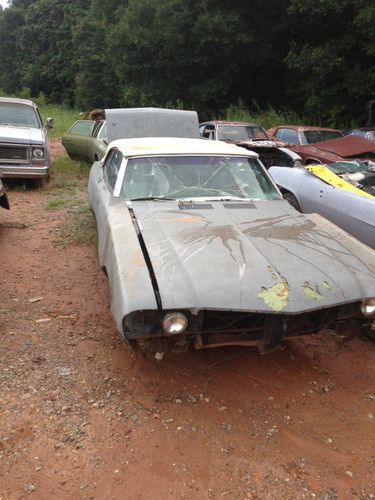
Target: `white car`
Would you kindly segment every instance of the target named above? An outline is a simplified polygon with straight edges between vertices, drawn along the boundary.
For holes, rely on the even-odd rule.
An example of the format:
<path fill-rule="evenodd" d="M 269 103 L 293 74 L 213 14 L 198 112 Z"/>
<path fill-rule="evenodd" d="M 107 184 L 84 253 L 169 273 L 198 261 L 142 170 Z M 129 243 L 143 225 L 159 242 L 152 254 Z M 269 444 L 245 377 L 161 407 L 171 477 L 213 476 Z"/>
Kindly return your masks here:
<path fill-rule="evenodd" d="M 120 334 L 130 342 L 165 337 L 200 348 L 224 345 L 259 345 L 261 352 L 266 353 L 278 347 L 283 338 L 317 332 L 328 325 L 355 318 L 371 332 L 375 316 L 375 253 L 320 216 L 300 214 L 283 197 L 255 153 L 224 142 L 160 137 L 118 140 L 111 143 L 102 162 L 95 162 L 91 168 L 88 187 L 89 203 L 96 216 L 99 260 L 109 279 L 112 311 Z"/>

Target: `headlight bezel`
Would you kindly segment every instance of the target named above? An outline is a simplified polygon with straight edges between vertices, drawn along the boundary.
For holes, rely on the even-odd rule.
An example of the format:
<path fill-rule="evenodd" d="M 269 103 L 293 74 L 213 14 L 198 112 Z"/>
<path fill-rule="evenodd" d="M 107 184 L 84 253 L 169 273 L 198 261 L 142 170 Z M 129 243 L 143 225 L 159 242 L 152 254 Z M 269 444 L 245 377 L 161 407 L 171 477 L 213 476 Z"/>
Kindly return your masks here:
<path fill-rule="evenodd" d="M 32 159 L 35 160 L 44 160 L 45 158 L 45 151 L 43 147 L 41 146 L 32 146 Z"/>
<path fill-rule="evenodd" d="M 172 311 L 164 315 L 161 321 L 161 326 L 164 334 L 172 336 L 182 334 L 187 329 L 189 322 L 187 316 L 183 312 L 177 311 Z"/>

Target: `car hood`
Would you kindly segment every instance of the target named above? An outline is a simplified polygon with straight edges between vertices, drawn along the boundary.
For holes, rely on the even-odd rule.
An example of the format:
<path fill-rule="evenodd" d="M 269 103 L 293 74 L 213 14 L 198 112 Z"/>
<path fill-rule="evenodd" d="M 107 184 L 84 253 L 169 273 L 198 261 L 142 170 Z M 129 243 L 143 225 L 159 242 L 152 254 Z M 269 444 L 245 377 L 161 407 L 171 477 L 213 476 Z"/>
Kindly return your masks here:
<path fill-rule="evenodd" d="M 307 145 L 316 148 L 322 151 L 326 151 L 340 156 L 346 158 L 353 157 L 373 152 L 375 152 L 375 146 L 374 141 L 371 141 L 354 136 L 347 136 L 340 138 L 322 142 Z"/>
<path fill-rule="evenodd" d="M 11 126 L 0 125 L 0 142 L 8 142 L 19 144 L 44 144 L 45 142 L 44 131 L 41 129 Z"/>
<path fill-rule="evenodd" d="M 120 139 L 146 137 L 170 137 L 199 138 L 199 125 L 197 112 L 192 111 L 152 108 L 121 108 L 117 109 L 106 109 L 105 112 L 107 128 L 107 137 L 109 142 Z"/>
<path fill-rule="evenodd" d="M 284 200 L 248 202 L 250 203 L 222 202 L 201 203 L 196 206 L 180 205 L 176 202 L 160 201 L 133 202 L 133 209 L 139 225 L 159 288 L 163 309 L 174 309 L 181 308 L 193 310 L 207 309 L 285 313 L 294 314 L 351 302 L 375 296 L 375 269 L 374 252 L 318 215 L 307 216 L 297 212 Z"/>

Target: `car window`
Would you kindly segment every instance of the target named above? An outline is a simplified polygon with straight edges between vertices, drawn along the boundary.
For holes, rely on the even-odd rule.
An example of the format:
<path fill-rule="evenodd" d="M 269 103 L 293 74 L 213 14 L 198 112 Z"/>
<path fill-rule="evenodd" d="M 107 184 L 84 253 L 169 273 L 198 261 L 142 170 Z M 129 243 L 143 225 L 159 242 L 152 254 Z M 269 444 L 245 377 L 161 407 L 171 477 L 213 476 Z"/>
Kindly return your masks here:
<path fill-rule="evenodd" d="M 215 138 L 214 134 L 215 130 L 215 127 L 212 125 L 207 125 L 204 130 L 203 133 L 203 137 L 209 139 L 213 139 Z"/>
<path fill-rule="evenodd" d="M 73 135 L 90 136 L 94 126 L 96 122 L 87 120 L 81 120 L 79 121 L 78 121 L 70 128 L 69 133 Z"/>
<path fill-rule="evenodd" d="M 36 112 L 32 106 L 13 102 L 0 102 L 0 124 L 14 126 L 26 127 L 35 128 L 41 128 L 41 123 L 39 122 L 39 118 Z"/>
<path fill-rule="evenodd" d="M 218 125 L 218 140 L 229 141 L 244 141 L 254 139 L 260 139 L 269 140 L 268 136 L 264 129 L 258 126 L 238 125 Z"/>
<path fill-rule="evenodd" d="M 304 131 L 302 135 L 304 136 L 305 140 L 305 144 L 309 144 L 313 143 L 322 142 L 343 137 L 342 133 L 338 131 L 313 130 L 308 130 L 310 131 Z"/>
<path fill-rule="evenodd" d="M 103 167 L 104 171 L 104 177 L 106 182 L 110 188 L 111 191 L 113 191 L 121 165 L 123 157 L 121 152 L 115 149 L 112 149 L 107 156 Z"/>
<path fill-rule="evenodd" d="M 177 199 L 189 199 L 201 197 L 237 197 L 245 199 L 280 199 L 280 196 L 269 177 L 257 159 L 239 156 L 164 156 L 160 157 L 146 157 L 132 158 L 128 160 L 122 185 L 120 195 L 127 199 L 162 197 Z"/>
<path fill-rule="evenodd" d="M 107 126 L 105 122 L 104 122 L 97 135 L 98 139 L 106 139 L 107 137 Z"/>
<path fill-rule="evenodd" d="M 290 143 L 291 144 L 299 144 L 299 140 L 297 131 L 287 128 L 283 128 L 285 129 L 279 129 L 276 134 L 276 136 L 279 140 Z"/>
<path fill-rule="evenodd" d="M 100 138 L 105 137 L 103 134 L 103 129 L 105 134 L 106 132 L 106 125 L 104 121 L 101 121 L 96 123 L 93 130 L 92 135 L 94 137 Z"/>

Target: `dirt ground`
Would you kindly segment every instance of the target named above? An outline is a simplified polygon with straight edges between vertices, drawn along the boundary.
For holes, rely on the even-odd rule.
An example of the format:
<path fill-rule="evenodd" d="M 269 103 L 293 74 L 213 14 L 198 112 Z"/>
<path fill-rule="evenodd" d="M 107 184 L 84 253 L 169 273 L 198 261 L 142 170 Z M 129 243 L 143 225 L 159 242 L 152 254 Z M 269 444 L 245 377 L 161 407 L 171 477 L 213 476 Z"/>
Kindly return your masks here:
<path fill-rule="evenodd" d="M 70 499 L 228 499 L 375 498 L 375 345 L 348 326 L 343 336 L 328 330 L 317 336 L 287 342 L 280 351 L 262 356 L 255 350 L 244 348 L 228 348 L 165 356 L 160 362 L 135 353 L 118 337 L 110 311 L 108 283 L 99 268 L 95 245 L 59 241 L 58 234 L 68 217 L 66 207 L 47 211 L 46 204 L 52 195 L 47 189 L 10 190 L 11 211 L 0 211 L 0 361 L 0 499 L 49 498 Z"/>

